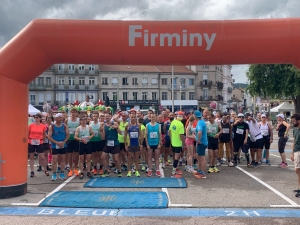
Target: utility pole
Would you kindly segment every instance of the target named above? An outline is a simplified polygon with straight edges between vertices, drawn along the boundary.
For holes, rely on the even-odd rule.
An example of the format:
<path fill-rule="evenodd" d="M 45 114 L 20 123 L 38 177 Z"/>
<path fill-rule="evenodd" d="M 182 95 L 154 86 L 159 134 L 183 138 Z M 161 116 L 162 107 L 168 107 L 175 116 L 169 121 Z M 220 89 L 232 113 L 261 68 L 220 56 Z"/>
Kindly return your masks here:
<path fill-rule="evenodd" d="M 119 109 L 119 76 L 118 74 L 117 85 L 117 109 Z"/>
<path fill-rule="evenodd" d="M 172 65 L 172 85 L 171 83 L 172 87 L 172 111 L 174 114 L 174 68 Z"/>

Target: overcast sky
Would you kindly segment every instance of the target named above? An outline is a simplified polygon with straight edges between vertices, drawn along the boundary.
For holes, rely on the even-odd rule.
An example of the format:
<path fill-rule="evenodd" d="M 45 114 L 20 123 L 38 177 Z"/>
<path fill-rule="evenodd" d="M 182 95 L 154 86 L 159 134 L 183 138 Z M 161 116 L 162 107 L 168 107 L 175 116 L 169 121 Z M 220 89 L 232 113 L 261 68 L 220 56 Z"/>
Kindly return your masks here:
<path fill-rule="evenodd" d="M 2 46 L 7 42 L 27 24 L 32 20 L 36 18 L 78 19 L 119 20 L 201 20 L 208 20 L 239 19 L 274 18 L 300 17 L 300 0 L 173 0 L 175 1 L 167 0 L 50 0 L 1 0 L 0 15 L 0 46 Z M 234 65 L 232 71 L 236 82 L 246 82 L 245 72 L 247 71 L 248 65 Z"/>

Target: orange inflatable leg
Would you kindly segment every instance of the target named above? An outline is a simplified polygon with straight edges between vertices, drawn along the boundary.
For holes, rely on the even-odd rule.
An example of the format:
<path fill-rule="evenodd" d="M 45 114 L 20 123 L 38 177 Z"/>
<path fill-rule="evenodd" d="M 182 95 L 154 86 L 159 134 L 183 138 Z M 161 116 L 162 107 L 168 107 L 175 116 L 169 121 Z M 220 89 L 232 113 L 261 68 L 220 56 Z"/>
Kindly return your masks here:
<path fill-rule="evenodd" d="M 16 81 L 1 75 L 0 76 L 0 102 L 2 106 L 0 112 L 0 118 L 1 122 L 0 131 L 0 161 L 0 199 L 15 197 L 26 194 L 27 190 L 27 154 L 28 156 L 27 145 L 28 129 L 27 131 L 28 115 L 28 85 Z"/>

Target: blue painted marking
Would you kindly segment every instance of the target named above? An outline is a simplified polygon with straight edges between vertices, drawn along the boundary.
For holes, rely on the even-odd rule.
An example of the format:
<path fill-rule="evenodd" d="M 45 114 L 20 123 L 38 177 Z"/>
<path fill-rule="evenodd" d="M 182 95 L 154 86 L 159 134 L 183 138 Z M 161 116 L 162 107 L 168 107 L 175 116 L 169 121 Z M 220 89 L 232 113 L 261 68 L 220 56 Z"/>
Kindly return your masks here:
<path fill-rule="evenodd" d="M 178 179 L 170 178 L 146 178 L 141 177 L 135 178 L 137 177 L 131 178 L 122 178 L 122 179 L 112 177 L 114 178 L 93 178 L 88 181 L 84 186 L 86 188 L 186 188 L 186 181 L 182 178 Z"/>
<path fill-rule="evenodd" d="M 56 208 L 36 207 L 0 207 L 0 215 L 19 215 L 24 216 L 28 215 L 43 216 L 109 216 L 132 217 L 260 217 L 283 218 L 300 218 L 300 213 L 299 209 L 260 209 L 262 208 L 256 209 L 251 208 L 245 209 L 237 208 L 195 208 L 179 209 L 175 208 L 159 209 L 108 209 L 86 208 Z"/>
<path fill-rule="evenodd" d="M 132 192 L 101 192 L 97 191 L 93 192 L 87 191 L 58 191 L 44 200 L 39 206 L 46 207 L 61 207 L 84 208 L 123 208 L 127 209 L 134 208 L 167 208 L 168 200 L 167 196 L 165 192 L 134 192 L 134 196 Z"/>

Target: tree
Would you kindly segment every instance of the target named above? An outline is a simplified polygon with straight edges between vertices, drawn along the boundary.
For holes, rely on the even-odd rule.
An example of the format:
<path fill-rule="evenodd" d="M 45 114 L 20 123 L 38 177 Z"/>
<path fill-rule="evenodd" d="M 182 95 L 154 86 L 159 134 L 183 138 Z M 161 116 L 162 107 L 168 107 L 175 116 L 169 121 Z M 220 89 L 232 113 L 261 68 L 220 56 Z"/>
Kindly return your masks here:
<path fill-rule="evenodd" d="M 300 90 L 299 86 L 300 82 L 300 71 L 292 65 L 284 64 L 273 65 L 265 64 L 263 65 L 250 65 L 249 69 L 247 72 L 247 77 L 249 81 L 249 85 L 246 89 L 251 96 L 268 96 L 274 98 L 290 97 L 293 101 L 295 106 L 295 112 L 300 113 Z"/>

